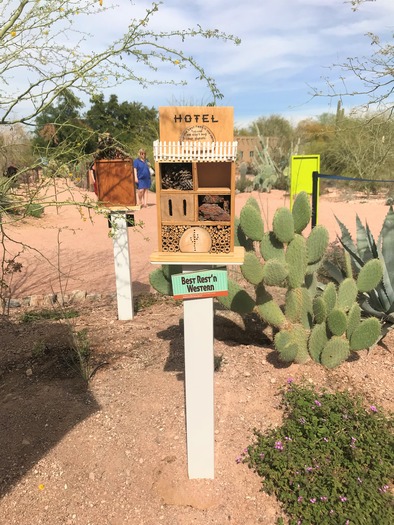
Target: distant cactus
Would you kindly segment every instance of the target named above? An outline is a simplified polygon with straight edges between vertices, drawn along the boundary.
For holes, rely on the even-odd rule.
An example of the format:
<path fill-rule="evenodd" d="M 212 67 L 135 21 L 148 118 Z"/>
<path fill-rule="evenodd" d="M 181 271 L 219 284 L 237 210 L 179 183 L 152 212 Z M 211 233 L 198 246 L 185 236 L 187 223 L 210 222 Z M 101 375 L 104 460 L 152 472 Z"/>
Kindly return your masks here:
<path fill-rule="evenodd" d="M 246 281 L 255 287 L 255 298 L 245 291 L 241 296 L 241 285 L 229 284 L 229 297 L 219 298 L 220 302 L 230 309 L 234 303 L 240 312 L 240 302 L 245 301 L 245 311 L 255 311 L 266 322 L 278 330 L 273 341 L 282 361 L 303 363 L 310 358 L 328 368 L 336 367 L 349 357 L 350 352 L 373 346 L 380 337 L 380 322 L 375 318 L 361 320 L 361 311 L 357 302 L 358 295 L 373 289 L 382 278 L 382 270 L 377 259 L 366 264 L 356 280 L 350 277 L 344 280 L 338 287 L 329 282 L 322 293 L 317 285 L 317 270 L 322 263 L 329 243 L 329 234 L 324 226 L 316 226 L 306 238 L 302 234 L 312 217 L 308 194 L 302 192 L 296 198 L 292 211 L 284 207 L 278 209 L 274 214 L 272 231 L 264 232 L 264 226 L 257 201 L 251 197 L 241 210 L 238 228 L 237 241 L 247 249 L 241 272 Z M 268 286 L 280 286 L 286 289 L 284 305 L 280 305 L 269 292 Z"/>

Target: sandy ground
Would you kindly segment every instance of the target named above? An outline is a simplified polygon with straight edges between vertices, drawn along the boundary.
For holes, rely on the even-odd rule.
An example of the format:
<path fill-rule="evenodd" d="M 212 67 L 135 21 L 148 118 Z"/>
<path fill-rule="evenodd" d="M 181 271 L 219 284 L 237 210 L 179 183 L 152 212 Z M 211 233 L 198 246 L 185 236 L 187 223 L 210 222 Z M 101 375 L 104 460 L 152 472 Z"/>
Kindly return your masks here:
<path fill-rule="evenodd" d="M 117 321 L 116 299 L 107 297 L 115 292 L 112 240 L 108 236 L 108 226 L 105 217 L 94 216 L 93 221 L 83 220 L 75 207 L 47 210 L 43 219 L 30 219 L 8 228 L 13 237 L 35 248 L 21 253 L 22 271 L 13 281 L 13 297 L 24 297 L 59 290 L 57 265 L 60 260 L 63 288 L 104 293 L 104 298 L 75 305 L 80 315 L 68 322 L 46 320 L 23 324 L 21 314 L 32 309 L 22 307 L 11 309 L 10 317 L 0 320 L 0 523 L 7 525 L 275 525 L 282 512 L 276 499 L 260 491 L 260 479 L 243 464 L 237 464 L 236 459 L 252 439 L 253 427 L 263 430 L 281 423 L 279 391 L 290 377 L 297 382 L 303 380 L 328 389 L 343 389 L 364 395 L 368 403 L 394 409 L 392 387 L 394 367 L 393 338 L 388 336 L 385 346 L 377 346 L 334 370 L 326 370 L 315 363 L 283 365 L 278 360 L 272 344 L 270 329 L 258 324 L 246 326 L 238 315 L 223 310 L 215 302 L 214 333 L 214 352 L 221 366 L 215 373 L 215 479 L 188 479 L 187 467 L 184 384 L 183 306 L 168 299 L 138 309 L 133 321 Z M 149 207 L 135 214 L 144 222 L 143 234 L 130 230 L 133 287 L 136 294 L 149 290 L 148 276 L 152 268 L 148 257 L 156 248 L 156 208 L 152 193 Z M 351 228 L 357 211 L 363 220 L 366 216 L 376 235 L 387 212 L 384 199 L 339 201 L 333 192 L 321 199 L 320 222 L 326 224 L 335 239 L 335 213 Z M 86 330 L 92 355 L 91 371 L 99 366 L 87 385 L 69 361 L 69 330 Z M 281 192 L 259 195 L 263 213 L 269 222 L 276 207 L 288 202 Z M 249 195 L 240 195 L 235 199 L 238 212 Z"/>

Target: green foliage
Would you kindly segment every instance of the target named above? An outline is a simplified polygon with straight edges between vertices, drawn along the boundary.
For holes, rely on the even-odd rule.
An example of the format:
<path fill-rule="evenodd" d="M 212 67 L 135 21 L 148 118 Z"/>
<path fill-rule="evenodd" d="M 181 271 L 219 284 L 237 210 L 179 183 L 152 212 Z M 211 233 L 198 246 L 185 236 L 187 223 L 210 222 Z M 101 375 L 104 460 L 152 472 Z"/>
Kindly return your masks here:
<path fill-rule="evenodd" d="M 149 281 L 151 285 L 155 290 L 164 295 L 173 295 L 172 283 L 171 276 L 177 273 L 182 273 L 182 267 L 178 265 L 162 265 L 162 267 L 154 270 L 149 276 Z"/>
<path fill-rule="evenodd" d="M 311 219 L 311 208 L 309 196 L 303 191 L 299 198 L 295 201 L 293 206 L 292 213 L 294 221 L 294 229 L 296 233 L 300 234 L 306 227 L 309 223 Z M 318 257 L 314 258 L 311 262 L 314 262 L 318 260 Z M 322 230 L 325 231 L 324 227 Z"/>
<path fill-rule="evenodd" d="M 360 350 L 364 348 L 369 347 L 376 343 L 380 336 L 381 330 L 381 326 L 379 321 L 377 318 L 371 317 L 360 322 L 354 329 L 351 334 L 350 339 L 350 349 L 354 351 Z"/>
<path fill-rule="evenodd" d="M 280 502 L 290 525 L 367 525 L 391 525 L 394 521 L 394 497 L 390 489 L 394 476 L 394 442 L 392 417 L 373 405 L 368 406 L 361 397 L 352 398 L 348 392 L 320 392 L 311 386 L 296 385 L 289 380 L 290 386 L 282 394 L 282 407 L 285 413 L 282 425 L 264 432 L 254 430 L 255 440 L 236 461 L 245 463 L 261 477 L 263 490 L 276 496 Z"/>
<path fill-rule="evenodd" d="M 351 268 L 342 266 L 337 262 L 325 261 L 324 266 L 330 277 L 337 282 L 341 282 L 352 273 L 356 276 L 358 290 L 362 292 L 359 296 L 359 303 L 363 311 L 367 314 L 381 318 L 384 322 L 383 333 L 390 329 L 394 319 L 394 212 L 391 206 L 384 220 L 377 242 L 374 238 L 367 224 L 364 226 L 358 216 L 356 216 L 356 243 L 345 225 L 337 218 L 341 233 L 340 241 L 347 259 L 351 261 Z"/>
<path fill-rule="evenodd" d="M 350 353 L 348 340 L 342 338 L 334 334 L 328 341 L 322 350 L 320 357 L 320 361 L 322 365 L 329 369 L 337 367 L 349 357 Z"/>
<path fill-rule="evenodd" d="M 255 302 L 252 298 L 238 283 L 231 279 L 228 279 L 228 295 L 221 297 L 220 302 L 228 309 L 238 313 L 242 315 L 247 314 L 252 312 L 255 306 Z"/>
<path fill-rule="evenodd" d="M 26 216 L 31 216 L 37 218 L 41 218 L 44 213 L 44 208 L 41 204 L 37 203 L 29 203 L 26 207 L 25 212 Z"/>
<path fill-rule="evenodd" d="M 273 219 L 273 232 L 276 237 L 280 242 L 285 243 L 289 243 L 293 239 L 295 234 L 294 221 L 294 217 L 288 208 L 284 207 L 276 209 Z"/>
<path fill-rule="evenodd" d="M 241 227 L 245 235 L 253 241 L 261 241 L 264 234 L 264 224 L 261 215 L 260 210 L 256 209 L 255 205 L 246 203 L 242 209 L 240 215 L 240 221 Z"/>
<path fill-rule="evenodd" d="M 254 252 L 246 252 L 245 255 L 244 262 L 241 268 L 242 273 L 246 280 L 247 280 L 252 284 L 256 285 L 263 280 L 263 267 L 260 262 L 258 258 Z"/>
<path fill-rule="evenodd" d="M 232 303 L 236 304 L 236 311 L 241 312 L 241 303 L 244 298 L 247 302 L 244 309 L 249 312 L 251 307 L 263 320 L 279 331 L 274 341 L 280 359 L 286 362 L 293 360 L 298 363 L 303 363 L 311 358 L 329 368 L 337 366 L 349 357 L 350 351 L 357 351 L 360 343 L 365 349 L 376 343 L 379 337 L 380 323 L 364 325 L 354 306 L 357 302 L 359 289 L 369 291 L 377 282 L 380 268 L 366 267 L 358 282 L 350 277 L 344 280 L 337 289 L 334 283 L 330 281 L 321 294 L 317 280 L 317 271 L 324 258 L 328 245 L 328 232 L 323 226 L 313 229 L 306 239 L 302 234 L 302 229 L 307 226 L 306 218 L 310 217 L 309 198 L 303 191 L 296 198 L 292 212 L 286 208 L 276 210 L 273 220 L 273 230 L 264 234 L 258 231 L 256 215 L 259 209 L 251 200 L 241 209 L 237 235 L 242 231 L 244 236 L 242 242 L 246 246 L 247 242 L 260 240 L 259 247 L 254 245 L 255 251 L 247 251 L 241 272 L 248 284 L 253 286 L 256 297 L 254 306 L 249 293 L 241 294 L 242 287 L 238 282 L 228 298 L 217 298 L 225 307 L 233 309 Z M 267 287 L 271 286 L 285 288 L 285 303 L 278 302 Z M 233 297 L 237 297 L 237 303 L 233 302 Z M 353 345 L 349 342 L 353 336 Z M 364 338 L 359 336 L 362 331 Z"/>
<path fill-rule="evenodd" d="M 26 312 L 21 316 L 21 323 L 28 323 L 35 322 L 39 320 L 54 320 L 69 319 L 74 318 L 79 316 L 79 311 L 72 309 L 63 309 L 54 308 L 52 309 L 48 309 Z"/>

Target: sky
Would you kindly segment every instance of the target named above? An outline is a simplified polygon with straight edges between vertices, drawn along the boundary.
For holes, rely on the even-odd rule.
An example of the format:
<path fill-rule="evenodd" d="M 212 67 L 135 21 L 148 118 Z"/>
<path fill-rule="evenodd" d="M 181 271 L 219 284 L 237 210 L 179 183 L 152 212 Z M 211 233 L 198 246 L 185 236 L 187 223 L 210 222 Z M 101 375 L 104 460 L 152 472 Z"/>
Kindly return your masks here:
<path fill-rule="evenodd" d="M 369 56 L 374 49 L 366 35 L 367 31 L 378 34 L 383 42 L 392 41 L 394 30 L 394 0 L 379 0 L 365 3 L 355 13 L 346 0 L 163 0 L 158 12 L 152 18 L 150 26 L 157 31 L 195 27 L 199 24 L 204 28 L 218 29 L 241 38 L 241 45 L 211 39 L 191 38 L 182 44 L 184 52 L 193 56 L 210 76 L 214 78 L 224 98 L 219 101 L 220 105 L 233 106 L 236 127 L 245 127 L 260 116 L 281 115 L 295 124 L 303 118 L 314 117 L 326 112 L 336 113 L 337 100 L 326 97 L 312 97 L 314 90 L 327 90 L 326 76 L 341 89 L 340 75 L 345 74 L 331 65 L 343 63 L 348 57 Z M 105 93 L 107 98 L 111 92 L 117 94 L 120 101 L 140 102 L 149 107 L 173 105 L 204 105 L 212 100 L 207 86 L 196 78 L 196 71 L 165 67 L 161 63 L 158 75 L 162 78 L 188 79 L 186 87 L 154 86 L 144 89 L 135 82 L 119 85 Z M 148 0 L 103 0 L 104 7 L 119 6 L 103 13 L 83 19 L 79 28 L 91 34 L 92 38 L 89 44 L 99 49 L 120 36 L 133 18 L 140 19 L 151 4 Z M 346 110 L 362 102 L 353 98 L 343 100 Z M 351 87 L 355 78 L 346 73 L 346 82 Z"/>
<path fill-rule="evenodd" d="M 236 46 L 230 42 L 196 39 L 185 43 L 184 50 L 198 60 L 208 74 L 214 77 L 224 97 L 219 104 L 234 106 L 235 124 L 240 127 L 247 125 L 260 116 L 279 114 L 295 123 L 303 118 L 312 117 L 328 112 L 335 113 L 337 101 L 327 97 L 311 97 L 314 89 L 325 91 L 327 87 L 326 77 L 340 84 L 339 79 L 343 72 L 330 68 L 334 64 L 341 64 L 349 57 L 368 55 L 374 50 L 365 34 L 370 32 L 380 35 L 383 41 L 391 40 L 394 32 L 394 0 L 379 0 L 365 3 L 355 12 L 351 9 L 351 5 L 343 0 L 216 0 L 165 0 L 151 22 L 154 28 L 167 30 L 192 27 L 198 24 L 205 28 L 215 28 L 241 38 L 241 44 Z M 176 88 L 171 86 L 140 89 L 136 85 L 120 86 L 117 93 L 120 100 L 133 98 L 150 107 L 180 103 L 200 105 L 211 101 L 208 88 L 196 79 L 193 70 L 187 73 L 189 83 L 188 87 Z M 130 16 L 138 18 L 150 3 L 143 0 L 134 0 L 134 5 L 126 0 L 118 3 L 123 11 L 125 20 Z M 117 16 L 115 12 L 106 14 L 106 22 L 101 34 L 110 36 L 108 17 Z M 353 99 L 344 100 L 345 107 L 350 108 L 360 102 Z M 348 85 L 352 84 L 354 78 L 348 75 Z M 169 73 L 176 78 L 177 71 L 173 70 Z"/>

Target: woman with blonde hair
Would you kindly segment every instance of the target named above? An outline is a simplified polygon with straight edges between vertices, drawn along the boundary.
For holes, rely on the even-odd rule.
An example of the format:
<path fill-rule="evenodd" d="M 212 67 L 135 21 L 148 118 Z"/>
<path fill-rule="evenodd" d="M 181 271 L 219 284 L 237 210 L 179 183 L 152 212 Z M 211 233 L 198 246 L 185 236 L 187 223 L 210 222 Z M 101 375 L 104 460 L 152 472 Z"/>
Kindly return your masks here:
<path fill-rule="evenodd" d="M 150 168 L 148 162 L 146 158 L 146 151 L 141 148 L 138 153 L 138 158 L 134 160 L 134 169 L 135 181 L 137 185 L 137 190 L 138 204 L 142 207 L 147 207 L 148 191 L 151 186 L 151 179 Z"/>

